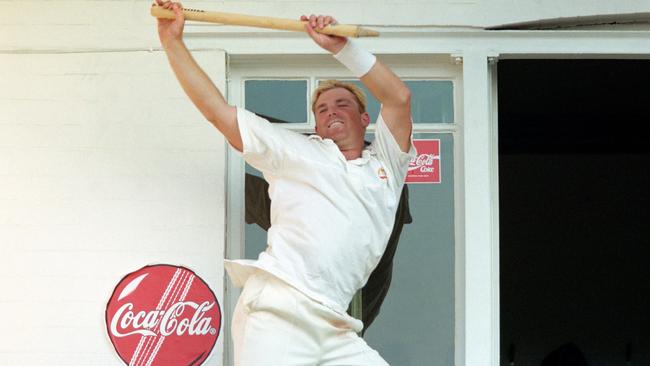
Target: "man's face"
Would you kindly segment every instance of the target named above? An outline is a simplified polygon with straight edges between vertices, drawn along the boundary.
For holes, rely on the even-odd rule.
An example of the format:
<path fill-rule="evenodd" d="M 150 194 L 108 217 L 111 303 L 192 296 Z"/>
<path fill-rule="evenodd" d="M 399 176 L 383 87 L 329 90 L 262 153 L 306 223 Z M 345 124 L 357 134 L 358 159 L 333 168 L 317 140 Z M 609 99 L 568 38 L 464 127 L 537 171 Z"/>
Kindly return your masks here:
<path fill-rule="evenodd" d="M 353 93 L 344 88 L 335 88 L 322 93 L 318 98 L 314 109 L 316 124 L 316 133 L 323 138 L 330 138 L 338 145 L 354 143 L 362 143 L 364 138 L 365 130 L 369 123 L 370 118 L 367 112 L 361 113 L 359 110 L 359 106 Z"/>

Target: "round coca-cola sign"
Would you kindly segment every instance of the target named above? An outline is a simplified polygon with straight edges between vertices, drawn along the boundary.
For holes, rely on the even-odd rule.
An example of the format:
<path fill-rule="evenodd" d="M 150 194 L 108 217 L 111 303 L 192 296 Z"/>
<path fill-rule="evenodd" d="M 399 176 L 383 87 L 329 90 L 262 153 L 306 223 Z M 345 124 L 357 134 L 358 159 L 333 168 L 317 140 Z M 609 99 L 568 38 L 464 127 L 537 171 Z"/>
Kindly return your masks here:
<path fill-rule="evenodd" d="M 192 271 L 183 267 L 168 265 L 154 265 L 144 267 L 125 276 L 115 288 L 106 308 L 106 325 L 109 337 L 119 356 L 126 364 L 135 366 L 174 365 L 200 365 L 208 358 L 219 336 L 221 325 L 221 310 L 215 295 L 203 280 Z"/>

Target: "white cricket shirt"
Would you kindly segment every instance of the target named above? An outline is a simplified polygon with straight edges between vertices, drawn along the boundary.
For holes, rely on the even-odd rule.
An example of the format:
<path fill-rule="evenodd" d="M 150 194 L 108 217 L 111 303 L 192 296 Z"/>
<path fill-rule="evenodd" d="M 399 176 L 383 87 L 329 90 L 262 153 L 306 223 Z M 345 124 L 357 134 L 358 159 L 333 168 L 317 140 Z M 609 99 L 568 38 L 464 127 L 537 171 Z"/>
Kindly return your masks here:
<path fill-rule="evenodd" d="M 316 135 L 307 136 L 276 126 L 244 109 L 238 107 L 237 116 L 243 147 L 243 159 L 262 173 L 269 184 L 269 193 L 271 200 L 271 226 L 268 231 L 267 248 L 256 260 L 226 260 L 225 266 L 234 284 L 240 288 L 256 267 L 266 271 L 285 281 L 313 299 L 343 314 L 355 292 L 364 285 L 383 254 L 391 232 L 399 199 L 406 175 L 409 162 L 415 154 L 412 142 L 409 153 L 403 153 L 380 115 L 376 124 L 375 141 L 363 150 L 361 158 L 348 161 L 331 139 L 323 139 Z"/>

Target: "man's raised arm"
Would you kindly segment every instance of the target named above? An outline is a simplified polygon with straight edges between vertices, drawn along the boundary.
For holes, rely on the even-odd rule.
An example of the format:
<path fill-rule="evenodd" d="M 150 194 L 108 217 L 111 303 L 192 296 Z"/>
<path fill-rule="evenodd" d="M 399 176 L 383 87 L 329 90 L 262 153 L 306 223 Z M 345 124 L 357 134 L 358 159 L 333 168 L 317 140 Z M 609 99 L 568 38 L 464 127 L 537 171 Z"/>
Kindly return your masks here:
<path fill-rule="evenodd" d="M 184 23 L 185 20 L 179 3 L 173 3 L 169 1 L 156 0 L 157 5 L 173 10 L 176 16 L 174 20 L 158 18 L 158 31 L 161 43 L 167 55 L 170 64 L 176 76 L 185 92 L 207 120 L 213 124 L 236 149 L 242 152 L 243 146 L 238 126 L 236 108 L 227 103 L 222 94 L 196 62 L 182 40 Z"/>
<path fill-rule="evenodd" d="M 331 53 L 354 73 L 369 90 L 382 104 L 381 114 L 386 124 L 403 152 L 408 152 L 410 145 L 410 138 L 412 129 L 411 110 L 410 106 L 411 92 L 401 79 L 372 55 L 368 52 L 360 48 L 353 42 L 343 37 L 325 35 L 314 31 L 315 28 L 321 29 L 330 24 L 336 24 L 336 20 L 330 16 L 319 16 L 311 15 L 310 17 L 302 16 L 301 20 L 309 22 L 305 27 L 308 33 L 317 44 Z"/>

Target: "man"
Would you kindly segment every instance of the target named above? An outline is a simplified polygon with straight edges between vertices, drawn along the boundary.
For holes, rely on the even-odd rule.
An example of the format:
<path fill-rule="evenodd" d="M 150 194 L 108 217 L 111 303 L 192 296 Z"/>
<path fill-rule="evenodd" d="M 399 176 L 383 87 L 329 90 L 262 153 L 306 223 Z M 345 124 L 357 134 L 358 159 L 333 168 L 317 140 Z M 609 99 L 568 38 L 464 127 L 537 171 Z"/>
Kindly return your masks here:
<path fill-rule="evenodd" d="M 222 95 L 196 63 L 182 41 L 184 21 L 179 3 L 157 1 L 158 5 L 174 11 L 176 20 L 158 19 L 159 36 L 173 70 L 186 93 L 201 112 L 225 137 L 233 148 L 242 153 L 247 162 L 265 174 L 272 203 L 267 250 L 255 261 L 227 261 L 226 267 L 234 284 L 244 288 L 234 312 L 232 326 L 236 365 L 323 365 L 387 365 L 385 361 L 356 334 L 364 325 L 344 312 L 357 289 L 362 287 L 381 258 L 389 237 L 408 165 L 414 153 L 411 141 L 410 92 L 403 82 L 373 56 L 345 38 L 320 34 L 315 31 L 337 21 L 328 16 L 302 16 L 307 33 L 320 46 L 331 53 L 355 74 L 383 105 L 376 126 L 376 139 L 367 149 L 364 145 L 364 133 L 370 122 L 362 93 L 352 85 L 329 81 L 316 90 L 312 102 L 316 123 L 316 134 L 308 137 L 277 127 L 245 110 L 228 105 Z"/>

